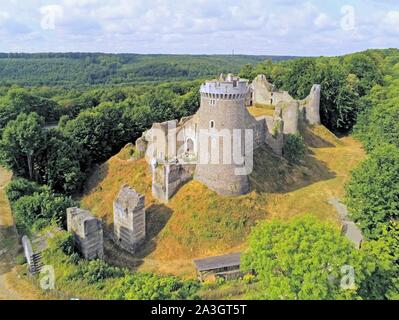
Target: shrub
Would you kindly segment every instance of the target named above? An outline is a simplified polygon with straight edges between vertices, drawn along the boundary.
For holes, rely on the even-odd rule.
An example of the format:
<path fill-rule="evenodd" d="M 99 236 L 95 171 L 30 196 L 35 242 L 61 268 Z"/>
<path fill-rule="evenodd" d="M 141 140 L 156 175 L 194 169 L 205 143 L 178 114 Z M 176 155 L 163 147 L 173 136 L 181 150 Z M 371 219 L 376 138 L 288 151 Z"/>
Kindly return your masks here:
<path fill-rule="evenodd" d="M 244 275 L 243 280 L 245 283 L 249 284 L 253 283 L 256 279 L 256 277 L 252 274 L 250 273 L 248 273 Z"/>
<path fill-rule="evenodd" d="M 18 228 L 26 232 L 30 230 L 39 230 L 46 226 L 56 223 L 61 226 L 65 219 L 66 209 L 75 205 L 75 202 L 70 197 L 54 194 L 47 187 L 41 193 L 36 192 L 32 195 L 22 197 L 12 204 L 13 211 Z"/>
<path fill-rule="evenodd" d="M 23 178 L 18 178 L 13 180 L 9 183 L 9 184 L 6 189 L 6 193 L 10 203 L 14 203 L 15 202 L 20 198 L 24 196 L 30 196 L 34 194 L 36 192 L 40 192 L 43 188 L 35 182 L 33 182 Z"/>
<path fill-rule="evenodd" d="M 109 278 L 117 278 L 125 276 L 126 271 L 120 268 L 111 266 L 101 260 L 92 260 L 94 261 L 87 262 L 85 261 L 80 264 L 79 265 L 76 271 L 69 276 L 69 279 L 74 280 L 84 280 L 91 284 L 95 284 Z"/>
<path fill-rule="evenodd" d="M 70 256 L 75 253 L 73 235 L 67 232 L 63 232 L 60 237 L 59 237 L 55 240 L 55 244 L 57 248 L 61 249 L 62 252 L 67 255 Z"/>
<path fill-rule="evenodd" d="M 306 147 L 303 139 L 300 134 L 289 134 L 285 136 L 285 138 L 283 150 L 284 157 L 291 163 L 296 164 L 300 163 L 301 161 L 304 157 L 306 151 Z"/>
<path fill-rule="evenodd" d="M 24 254 L 19 254 L 15 259 L 15 263 L 18 265 L 23 265 L 27 262 Z"/>
<path fill-rule="evenodd" d="M 198 281 L 184 281 L 176 277 L 163 277 L 148 273 L 136 273 L 127 275 L 118 281 L 107 297 L 111 299 L 124 300 L 175 300 L 198 299 L 197 292 L 200 286 Z"/>

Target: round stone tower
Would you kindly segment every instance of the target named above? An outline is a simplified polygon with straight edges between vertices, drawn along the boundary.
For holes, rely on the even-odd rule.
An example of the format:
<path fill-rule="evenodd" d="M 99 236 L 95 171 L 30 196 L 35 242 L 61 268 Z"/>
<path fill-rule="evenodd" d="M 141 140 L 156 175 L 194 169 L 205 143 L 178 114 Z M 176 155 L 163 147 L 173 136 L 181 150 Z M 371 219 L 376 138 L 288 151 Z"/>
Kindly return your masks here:
<path fill-rule="evenodd" d="M 237 78 L 230 74 L 226 76 L 221 75 L 219 80 L 208 81 L 202 85 L 200 90 L 201 98 L 201 104 L 198 113 L 198 161 L 194 178 L 206 184 L 211 189 L 222 195 L 229 195 L 233 196 L 245 194 L 249 192 L 249 182 L 248 175 L 242 172 L 245 165 L 245 137 L 246 121 L 248 113 L 245 104 L 249 94 L 248 80 Z"/>

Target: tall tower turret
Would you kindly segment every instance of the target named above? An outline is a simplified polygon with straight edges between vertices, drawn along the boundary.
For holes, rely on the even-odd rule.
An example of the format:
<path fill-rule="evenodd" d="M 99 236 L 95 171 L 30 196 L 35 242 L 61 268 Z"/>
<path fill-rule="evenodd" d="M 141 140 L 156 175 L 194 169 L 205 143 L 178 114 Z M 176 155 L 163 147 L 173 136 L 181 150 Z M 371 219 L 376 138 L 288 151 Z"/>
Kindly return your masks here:
<path fill-rule="evenodd" d="M 249 192 L 249 180 L 245 170 L 246 139 L 246 121 L 247 111 L 245 106 L 245 102 L 248 97 L 249 91 L 248 81 L 235 77 L 231 74 L 226 75 L 228 76 L 221 75 L 218 80 L 208 81 L 202 85 L 200 90 L 201 98 L 201 104 L 198 113 L 198 154 L 199 156 L 195 174 L 195 178 L 208 186 L 208 187 L 222 195 L 240 195 Z M 252 142 L 247 144 L 252 148 Z"/>

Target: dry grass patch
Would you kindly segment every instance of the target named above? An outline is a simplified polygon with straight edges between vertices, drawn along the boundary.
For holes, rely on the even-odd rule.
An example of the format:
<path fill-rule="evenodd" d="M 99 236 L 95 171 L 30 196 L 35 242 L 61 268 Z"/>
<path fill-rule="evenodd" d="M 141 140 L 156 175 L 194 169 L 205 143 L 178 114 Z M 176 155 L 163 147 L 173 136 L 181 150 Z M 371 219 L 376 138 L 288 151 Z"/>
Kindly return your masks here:
<path fill-rule="evenodd" d="M 247 108 L 249 112 L 252 116 L 256 118 L 256 117 L 263 116 L 273 116 L 274 114 L 274 107 L 273 109 L 267 108 L 253 107 L 249 107 Z"/>
<path fill-rule="evenodd" d="M 165 260 L 172 258 L 191 258 L 219 254 L 227 252 L 242 244 L 249 233 L 252 226 L 260 219 L 264 219 L 267 213 L 264 209 L 265 197 L 254 192 L 240 197 L 221 197 L 197 181 L 192 181 L 184 186 L 167 206 L 174 212 L 159 236 L 157 246 L 151 256 Z"/>
<path fill-rule="evenodd" d="M 88 209 L 97 216 L 103 218 L 106 223 L 112 223 L 112 216 L 113 201 L 123 185 L 127 184 L 135 188 L 139 192 L 146 196 L 146 205 L 147 207 L 155 203 L 151 193 L 151 187 L 152 177 L 147 163 L 142 159 L 136 161 L 120 159 L 118 154 L 108 161 L 95 169 L 93 173 L 86 183 L 85 193 L 81 201 L 82 207 Z M 121 153 L 124 154 L 126 150 L 122 149 Z"/>

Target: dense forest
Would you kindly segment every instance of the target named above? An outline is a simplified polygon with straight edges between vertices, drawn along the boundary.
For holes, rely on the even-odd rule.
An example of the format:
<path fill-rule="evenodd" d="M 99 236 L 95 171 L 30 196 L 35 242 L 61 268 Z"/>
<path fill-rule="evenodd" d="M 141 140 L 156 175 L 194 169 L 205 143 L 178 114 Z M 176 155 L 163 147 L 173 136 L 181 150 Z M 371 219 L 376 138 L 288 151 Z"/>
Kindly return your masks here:
<path fill-rule="evenodd" d="M 210 76 L 224 72 L 238 72 L 243 65 L 256 63 L 260 61 L 268 59 L 275 61 L 290 59 L 293 57 L 275 56 L 249 56 L 237 55 L 233 56 L 223 55 L 206 56 L 184 55 L 149 55 L 127 54 L 73 53 L 19 54 L 12 54 L 0 53 L 0 85 L 17 84 L 28 86 L 55 85 L 82 85 L 107 84 L 136 83 L 146 81 L 166 81 L 188 79 L 195 79 Z"/>
<path fill-rule="evenodd" d="M 214 76 L 220 72 L 239 72 L 242 77 L 252 79 L 259 73 L 265 73 L 269 80 L 298 98 L 305 98 L 314 82 L 322 85 L 321 115 L 323 124 L 333 132 L 353 135 L 363 143 L 368 154 L 366 160 L 352 173 L 352 177 L 346 188 L 346 202 L 353 220 L 359 224 L 367 240 L 363 250 L 356 251 L 333 230 L 311 219 L 295 221 L 291 224 L 277 222 L 258 226 L 251 237 L 249 251 L 243 267 L 256 271 L 260 280 L 268 286 L 253 294 L 253 298 L 322 299 L 388 299 L 399 298 L 399 97 L 399 49 L 385 50 L 374 50 L 338 57 L 300 58 L 274 62 L 267 57 L 221 56 L 200 57 L 81 54 L 0 55 L 0 163 L 13 171 L 16 177 L 8 187 L 8 194 L 18 226 L 26 232 L 39 230 L 54 222 L 62 224 L 65 219 L 65 208 L 74 204 L 71 196 L 79 192 L 93 165 L 101 163 L 117 152 L 128 142 L 132 142 L 153 123 L 192 115 L 199 107 L 199 86 L 203 77 Z M 350 262 L 359 269 L 360 285 L 345 295 L 337 288 L 324 287 L 326 282 L 319 270 L 309 270 L 297 265 L 289 251 L 296 247 L 308 248 L 302 254 L 312 267 L 315 255 L 325 263 Z M 147 277 L 150 283 L 159 283 L 159 279 L 151 275 L 136 278 L 112 267 L 92 263 L 79 268 L 81 273 L 98 275 L 98 269 L 114 274 L 124 273 L 120 286 L 113 297 L 126 298 L 130 289 L 132 297 L 142 298 L 131 286 Z M 191 290 L 196 284 L 187 285 L 176 279 L 168 279 L 180 291 L 174 295 L 169 291 L 161 294 L 152 292 L 143 298 L 177 298 L 196 296 Z M 276 265 L 266 263 L 258 257 L 277 254 L 290 266 L 290 272 L 281 277 L 272 273 Z M 319 248 L 315 251 L 309 249 L 316 238 L 326 242 L 330 251 Z M 305 291 L 298 282 L 298 275 L 309 274 L 313 279 L 307 279 Z M 275 243 L 286 243 L 287 251 Z M 276 239 L 269 236 L 282 233 Z"/>

